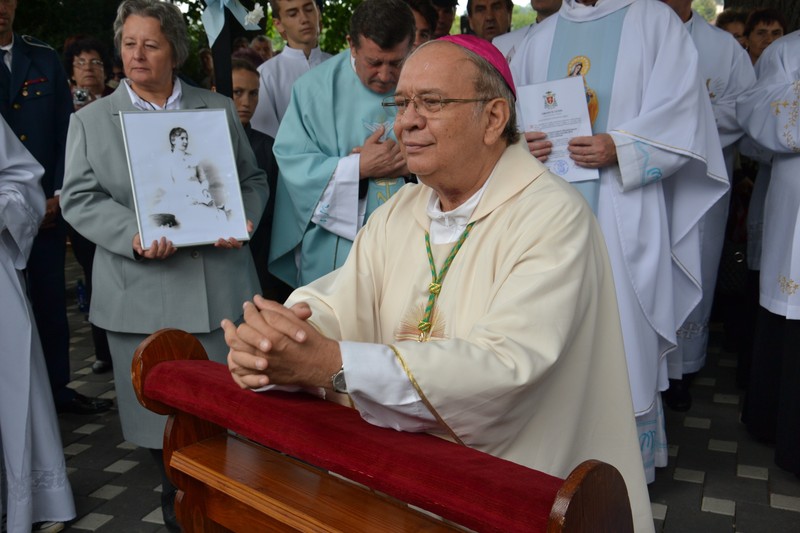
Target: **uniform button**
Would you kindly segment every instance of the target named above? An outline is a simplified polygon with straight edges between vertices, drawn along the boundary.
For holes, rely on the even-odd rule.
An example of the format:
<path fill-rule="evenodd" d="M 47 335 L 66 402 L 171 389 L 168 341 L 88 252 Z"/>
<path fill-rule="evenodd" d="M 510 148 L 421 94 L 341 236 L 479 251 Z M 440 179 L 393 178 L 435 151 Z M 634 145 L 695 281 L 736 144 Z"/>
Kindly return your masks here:
<path fill-rule="evenodd" d="M 16 103 L 12 105 L 13 109 L 17 110 L 21 109 L 21 105 L 18 103 Z"/>
<path fill-rule="evenodd" d="M 20 140 L 24 142 L 25 141 L 28 139 L 27 135 L 23 134 L 19 136 Z"/>
<path fill-rule="evenodd" d="M 195 259 L 199 257 L 200 256 L 200 252 L 196 250 L 195 250 L 191 252 L 191 257 Z"/>

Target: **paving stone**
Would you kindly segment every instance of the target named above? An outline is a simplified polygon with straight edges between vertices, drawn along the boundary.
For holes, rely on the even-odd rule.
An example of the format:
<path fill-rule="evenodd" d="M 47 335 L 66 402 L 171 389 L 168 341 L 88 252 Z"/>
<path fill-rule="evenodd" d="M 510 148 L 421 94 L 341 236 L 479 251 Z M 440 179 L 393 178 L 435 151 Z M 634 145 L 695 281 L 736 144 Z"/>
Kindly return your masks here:
<path fill-rule="evenodd" d="M 115 517 L 115 519 L 103 525 L 96 533 L 167 533 L 166 528 L 161 525 L 144 522 L 140 520 L 132 519 L 125 517 Z"/>
<path fill-rule="evenodd" d="M 664 524 L 663 533 L 734 533 L 734 522 L 733 517 L 690 509 L 677 508 L 670 504 Z"/>
<path fill-rule="evenodd" d="M 737 468 L 737 476 L 745 478 L 761 480 L 765 480 L 765 481 L 769 479 L 769 469 L 765 467 L 754 466 L 748 465 L 744 465 L 740 464 Z"/>
<path fill-rule="evenodd" d="M 77 455 L 70 460 L 70 465 L 79 468 L 84 468 L 96 470 L 104 470 L 114 464 L 123 459 L 126 455 L 130 453 L 129 451 L 107 446 L 101 446 L 96 444 L 91 446 L 90 451 Z M 82 440 L 80 444 L 85 443 Z"/>
<path fill-rule="evenodd" d="M 120 496 L 110 499 L 97 508 L 96 512 L 107 514 L 117 517 L 133 518 L 140 521 L 151 509 L 157 507 L 160 509 L 160 495 L 151 490 L 135 487 L 129 487 Z"/>
<path fill-rule="evenodd" d="M 100 527 L 114 518 L 113 516 L 96 513 L 91 513 L 76 521 L 76 522 L 71 525 L 72 530 L 73 529 L 92 531 L 97 531 Z"/>
<path fill-rule="evenodd" d="M 773 464 L 770 464 L 769 472 L 770 482 L 770 491 L 773 493 L 781 494 L 793 497 L 800 497 L 800 479 L 791 473 L 779 468 Z"/>
<path fill-rule="evenodd" d="M 732 500 L 722 499 L 704 496 L 701 508 L 702 511 L 734 517 L 735 513 L 736 502 Z"/>
<path fill-rule="evenodd" d="M 774 449 L 762 443 L 760 443 L 748 438 L 739 440 L 739 445 L 737 453 L 740 463 L 744 464 L 755 465 L 773 466 Z"/>
<path fill-rule="evenodd" d="M 157 524 L 164 524 L 162 511 L 160 505 L 142 518 L 142 521 Z"/>
<path fill-rule="evenodd" d="M 677 481 L 671 478 L 664 478 L 657 474 L 656 480 L 648 486 L 651 502 L 663 504 L 668 506 L 668 517 L 674 508 L 687 509 L 693 509 L 699 511 L 702 500 L 703 486 L 698 484 L 681 481 Z"/>
<path fill-rule="evenodd" d="M 718 393 L 713 395 L 713 403 L 732 405 L 739 406 L 740 396 L 737 394 L 726 394 Z"/>
<path fill-rule="evenodd" d="M 737 504 L 736 517 L 736 522 L 737 532 L 746 533 L 797 533 L 800 529 L 800 518 L 796 512 L 775 509 L 765 505 L 760 505 L 747 502 L 741 502 Z"/>
<path fill-rule="evenodd" d="M 773 508 L 786 510 L 800 513 L 800 498 L 774 493 L 770 495 L 770 506 Z"/>
<path fill-rule="evenodd" d="M 654 520 L 662 521 L 665 519 L 668 508 L 668 506 L 663 504 L 655 503 L 651 503 L 651 509 Z"/>
<path fill-rule="evenodd" d="M 117 475 L 116 473 L 87 469 L 77 469 L 68 475 L 74 495 L 78 495 L 87 496 L 99 489 L 101 487 L 111 482 Z"/>
<path fill-rule="evenodd" d="M 689 417 L 688 415 L 684 420 L 684 426 L 689 428 L 702 429 L 710 429 L 711 425 L 711 420 L 707 418 Z"/>
<path fill-rule="evenodd" d="M 677 457 L 680 448 L 679 445 L 675 444 L 669 444 L 668 447 L 668 457 L 672 458 Z"/>
<path fill-rule="evenodd" d="M 677 481 L 684 481 L 693 483 L 702 484 L 705 476 L 705 472 L 681 468 L 675 468 L 673 479 Z"/>
<path fill-rule="evenodd" d="M 127 489 L 124 487 L 108 484 L 101 487 L 89 496 L 106 500 L 110 500 L 116 497 Z"/>
<path fill-rule="evenodd" d="M 64 454 L 67 456 L 72 456 L 77 455 L 91 448 L 91 446 L 86 444 L 77 443 L 73 443 L 64 447 Z"/>
<path fill-rule="evenodd" d="M 692 470 L 711 472 L 722 472 L 734 475 L 736 471 L 737 461 L 737 455 L 728 453 L 721 453 L 708 450 L 707 441 L 703 447 L 690 447 L 682 446 L 679 454 L 676 460 L 676 467 Z"/>
<path fill-rule="evenodd" d="M 714 387 L 716 384 L 716 379 L 712 377 L 698 377 L 693 380 L 693 386 L 704 387 Z"/>
<path fill-rule="evenodd" d="M 728 453 L 736 453 L 738 447 L 738 443 L 734 441 L 730 441 L 714 439 L 709 439 L 708 450 L 713 451 Z"/>
<path fill-rule="evenodd" d="M 137 462 L 128 460 L 121 459 L 113 463 L 104 469 L 105 471 L 117 473 L 124 473 L 130 470 L 138 464 Z"/>
<path fill-rule="evenodd" d="M 103 429 L 104 426 L 97 424 L 85 424 L 82 426 L 77 428 L 72 432 L 80 434 L 88 435 L 101 429 Z"/>
<path fill-rule="evenodd" d="M 718 499 L 729 500 L 738 502 L 745 501 L 758 504 L 768 504 L 769 490 L 769 486 L 766 480 L 749 479 L 739 477 L 733 473 L 708 472 L 705 479 L 704 490 L 704 496 Z"/>

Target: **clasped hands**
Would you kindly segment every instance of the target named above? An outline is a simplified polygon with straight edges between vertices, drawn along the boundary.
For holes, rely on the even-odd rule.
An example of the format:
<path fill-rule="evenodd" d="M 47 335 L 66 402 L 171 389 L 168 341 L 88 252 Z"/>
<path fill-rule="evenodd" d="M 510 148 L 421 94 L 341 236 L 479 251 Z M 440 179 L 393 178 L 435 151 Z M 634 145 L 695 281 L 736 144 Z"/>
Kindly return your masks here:
<path fill-rule="evenodd" d="M 571 158 L 577 166 L 587 168 L 602 168 L 617 164 L 616 146 L 611 135 L 603 133 L 590 136 L 580 136 L 570 139 L 567 148 Z M 545 132 L 525 132 L 524 136 L 527 142 L 530 153 L 542 162 L 547 160 L 552 151 L 552 142 L 548 140 Z"/>
<path fill-rule="evenodd" d="M 244 303 L 244 321 L 238 326 L 226 318 L 221 323 L 229 349 L 228 366 L 234 381 L 242 388 L 259 388 L 270 384 L 281 385 L 292 385 L 310 388 L 331 388 L 331 376 L 342 367 L 339 343 L 321 334 L 306 321 L 311 317 L 311 308 L 306 303 L 299 303 L 287 308 L 280 303 L 255 296 L 253 301 Z"/>

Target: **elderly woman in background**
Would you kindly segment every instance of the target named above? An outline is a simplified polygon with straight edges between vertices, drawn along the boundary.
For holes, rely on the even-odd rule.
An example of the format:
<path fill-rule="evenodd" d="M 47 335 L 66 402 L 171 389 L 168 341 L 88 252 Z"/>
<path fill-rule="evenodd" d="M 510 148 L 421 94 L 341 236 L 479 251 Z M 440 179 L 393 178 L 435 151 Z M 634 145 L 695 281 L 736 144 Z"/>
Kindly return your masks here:
<path fill-rule="evenodd" d="M 151 449 L 164 474 L 161 450 L 165 418 L 148 411 L 138 404 L 132 388 L 130 369 L 134 350 L 150 333 L 169 326 L 194 333 L 212 359 L 225 362 L 227 351 L 219 321 L 226 316 L 241 317 L 242 303 L 260 290 L 251 254 L 239 241 L 221 235 L 215 244 L 177 249 L 165 236 L 151 243 L 147 250 L 140 239 L 119 117 L 120 112 L 136 111 L 222 108 L 226 111 L 248 225 L 257 224 L 268 196 L 265 174 L 258 167 L 232 101 L 224 96 L 183 84 L 175 74 L 188 56 L 189 44 L 186 25 L 177 6 L 157 0 L 125 0 L 120 4 L 114 24 L 114 40 L 123 62 L 126 77 L 112 95 L 82 109 L 72 117 L 68 134 L 65 176 L 61 199 L 65 219 L 84 235 L 97 244 L 94 273 L 95 292 L 89 320 L 107 330 L 114 365 L 115 383 L 123 432 L 127 441 Z M 165 524 L 172 530 L 177 530 L 173 507 L 175 490 L 164 476 L 162 502 Z"/>
<path fill-rule="evenodd" d="M 66 72 L 71 74 L 70 81 L 73 97 L 73 103 L 76 111 L 85 105 L 112 92 L 111 88 L 106 85 L 106 81 L 110 78 L 111 68 L 111 59 L 102 43 L 95 38 L 83 38 L 72 42 L 64 51 L 63 63 Z"/>
<path fill-rule="evenodd" d="M 70 41 L 65 48 L 63 61 L 65 72 L 70 73 L 70 83 L 75 111 L 92 102 L 114 91 L 105 84 L 111 73 L 112 61 L 105 46 L 98 40 L 90 37 L 81 37 Z M 95 244 L 81 235 L 72 227 L 68 225 L 67 230 L 74 255 L 83 270 L 88 301 L 91 301 L 92 289 L 92 270 L 95 251 Z M 112 364 L 106 333 L 102 328 L 92 324 L 91 328 L 96 360 L 91 367 L 92 371 L 97 374 L 105 373 L 111 370 Z"/>

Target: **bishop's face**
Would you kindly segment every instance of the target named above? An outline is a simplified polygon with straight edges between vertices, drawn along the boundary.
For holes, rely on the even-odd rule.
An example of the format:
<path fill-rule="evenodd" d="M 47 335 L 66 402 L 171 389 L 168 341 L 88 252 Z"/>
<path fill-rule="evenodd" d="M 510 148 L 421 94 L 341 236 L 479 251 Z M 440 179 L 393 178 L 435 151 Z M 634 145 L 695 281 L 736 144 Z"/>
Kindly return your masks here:
<path fill-rule="evenodd" d="M 421 102 L 425 99 L 475 99 L 476 95 L 474 84 L 465 82 L 478 76 L 477 68 L 465 55 L 459 46 L 434 42 L 423 46 L 412 55 L 404 66 L 395 94 L 395 99 L 415 99 L 395 119 L 394 131 L 410 171 L 418 176 L 421 182 L 433 188 L 440 196 L 457 195 L 472 188 L 478 178 L 484 175 L 485 159 L 483 154 L 486 126 L 484 102 L 448 103 L 437 109 L 427 109 Z"/>

